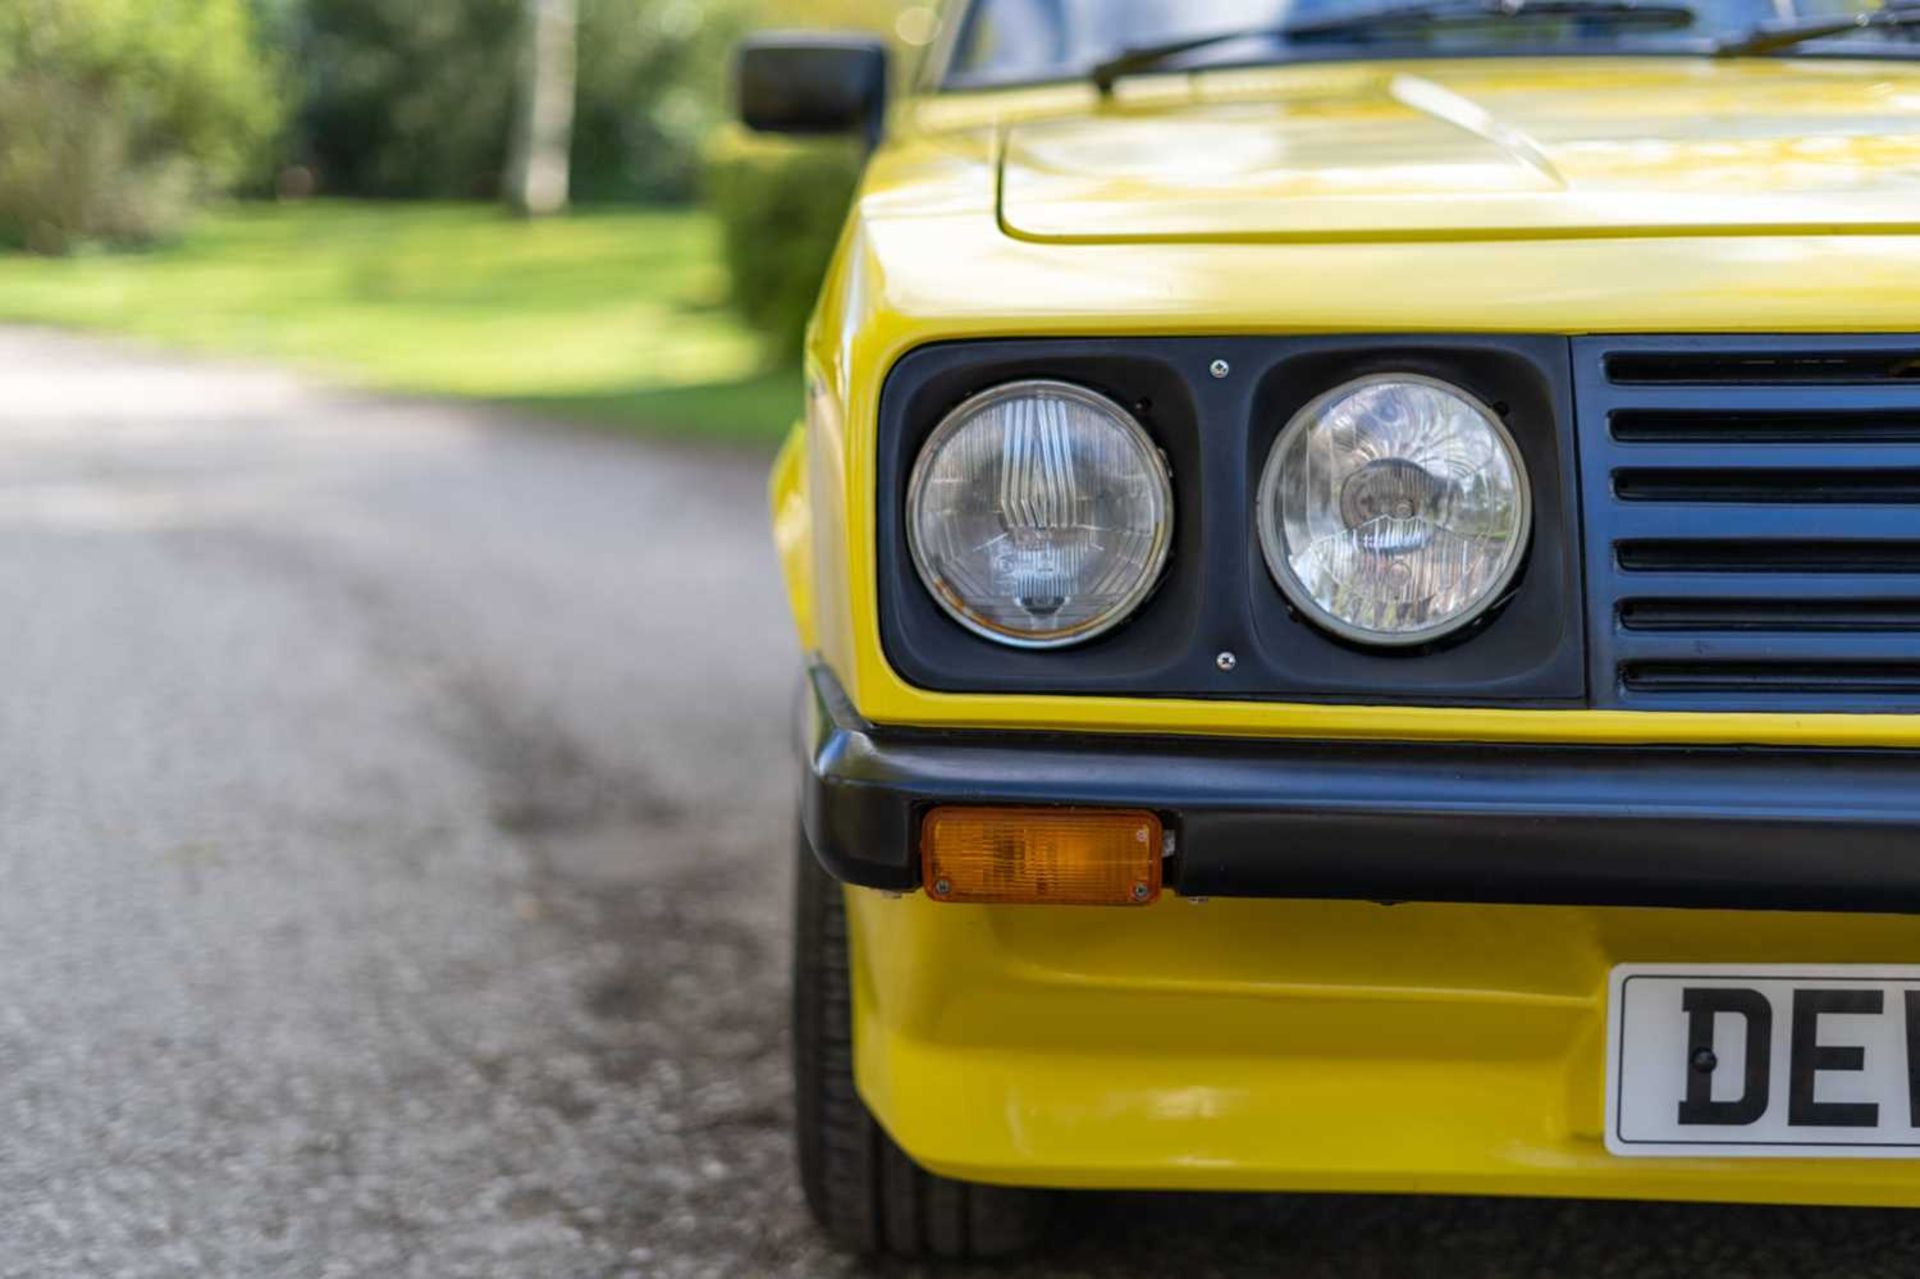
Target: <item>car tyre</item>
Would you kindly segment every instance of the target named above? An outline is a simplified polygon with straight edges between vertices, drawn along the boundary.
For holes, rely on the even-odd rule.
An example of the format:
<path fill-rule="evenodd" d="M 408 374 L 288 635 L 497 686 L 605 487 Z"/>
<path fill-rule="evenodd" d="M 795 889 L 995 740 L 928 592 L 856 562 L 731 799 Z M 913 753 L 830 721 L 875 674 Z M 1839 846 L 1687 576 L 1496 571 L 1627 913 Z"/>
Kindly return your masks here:
<path fill-rule="evenodd" d="M 813 1217 L 837 1245 L 856 1254 L 887 1254 L 908 1259 L 970 1260 L 1006 1257 L 1031 1249 L 1042 1235 L 1048 1199 L 1043 1192 L 963 1182 L 923 1170 L 887 1135 L 855 1091 L 853 1068 L 853 1017 L 844 891 L 815 860 L 802 833 L 798 843 L 793 970 L 793 1066 L 797 1149 L 804 1194 Z"/>

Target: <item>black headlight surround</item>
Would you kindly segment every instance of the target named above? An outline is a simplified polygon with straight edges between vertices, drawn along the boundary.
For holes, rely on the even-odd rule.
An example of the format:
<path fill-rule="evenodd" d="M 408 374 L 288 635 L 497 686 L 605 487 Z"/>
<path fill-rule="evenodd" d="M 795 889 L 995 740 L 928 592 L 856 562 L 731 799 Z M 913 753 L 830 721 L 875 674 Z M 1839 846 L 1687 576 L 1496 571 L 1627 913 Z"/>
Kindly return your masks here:
<path fill-rule="evenodd" d="M 1104 691 L 1177 682 L 1179 662 L 1196 642 L 1195 625 L 1203 613 L 1200 531 L 1184 514 L 1203 507 L 1199 414 L 1185 379 L 1170 361 L 1114 343 L 993 342 L 938 345 L 913 351 L 896 365 L 883 390 L 878 462 L 879 588 L 883 641 L 890 662 L 912 683 L 938 690 Z M 1166 457 L 1173 494 L 1173 543 L 1157 584 L 1132 616 L 1105 633 L 1067 647 L 1033 650 L 1010 647 L 964 629 L 939 607 L 918 574 L 908 550 L 906 496 L 914 463 L 930 434 L 951 411 L 979 392 L 1031 378 L 1064 381 L 1097 392 L 1130 412 Z M 1062 685 L 1063 669 L 1074 674 Z"/>
<path fill-rule="evenodd" d="M 988 340 L 936 344 L 911 351 L 890 370 L 881 394 L 876 475 L 877 587 L 883 648 L 890 664 L 910 684 L 936 691 L 1208 697 L 1371 704 L 1582 705 L 1587 693 L 1569 341 L 1563 337 L 1341 335 L 1323 337 L 1131 338 Z M 1477 624 L 1422 649 L 1373 648 L 1337 639 L 1296 615 L 1264 565 L 1253 514 L 1260 475 L 1278 433 L 1296 410 L 1322 391 L 1369 372 L 1415 372 L 1457 384 L 1497 409 L 1525 456 L 1535 505 L 1528 556 L 1506 599 Z M 1133 411 L 1168 457 L 1174 493 L 1174 544 L 1159 587 L 1132 618 L 1096 639 L 1067 648 L 1023 652 L 971 634 L 947 617 L 921 584 L 906 547 L 907 478 L 923 443 L 945 414 L 973 393 L 1032 376 L 1086 385 Z"/>

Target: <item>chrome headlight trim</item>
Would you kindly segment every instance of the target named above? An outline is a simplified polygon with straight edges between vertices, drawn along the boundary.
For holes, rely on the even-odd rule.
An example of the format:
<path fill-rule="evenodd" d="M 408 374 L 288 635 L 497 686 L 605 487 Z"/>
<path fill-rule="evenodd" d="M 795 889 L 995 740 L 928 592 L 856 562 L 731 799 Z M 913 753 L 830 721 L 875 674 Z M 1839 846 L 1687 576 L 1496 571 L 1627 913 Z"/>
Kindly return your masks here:
<path fill-rule="evenodd" d="M 920 580 L 942 611 L 969 632 L 1004 646 L 1032 650 L 1058 649 L 1080 644 L 1106 634 L 1135 615 L 1161 582 L 1172 548 L 1175 513 L 1170 471 L 1163 453 L 1135 416 L 1113 399 L 1075 383 L 1045 378 L 1026 378 L 988 388 L 969 397 L 943 417 L 921 445 L 912 468 L 905 497 L 905 528 L 910 556 Z M 1090 622 L 1057 634 L 1025 634 L 992 624 L 968 609 L 932 564 L 921 533 L 921 513 L 932 460 L 953 437 L 983 413 L 1005 402 L 1038 395 L 1064 399 L 1091 409 L 1117 427 L 1137 455 L 1159 513 L 1152 546 L 1141 571 L 1128 590 Z"/>
<path fill-rule="evenodd" d="M 1416 648 L 1455 634 L 1481 619 L 1507 596 L 1526 560 L 1533 527 L 1533 491 L 1525 456 L 1499 414 L 1477 396 L 1454 383 L 1419 373 L 1383 371 L 1344 381 L 1319 394 L 1296 412 L 1276 437 L 1264 465 L 1252 515 L 1269 573 L 1293 606 L 1314 625 L 1344 640 L 1374 648 Z M 1322 606 L 1296 572 L 1284 536 L 1278 504 L 1278 490 L 1283 478 L 1281 461 L 1297 438 L 1320 423 L 1327 407 L 1370 387 L 1387 384 L 1423 386 L 1460 400 L 1484 422 L 1503 451 L 1513 472 L 1518 519 L 1499 567 L 1471 604 L 1437 624 L 1406 631 L 1383 631 L 1354 624 Z"/>

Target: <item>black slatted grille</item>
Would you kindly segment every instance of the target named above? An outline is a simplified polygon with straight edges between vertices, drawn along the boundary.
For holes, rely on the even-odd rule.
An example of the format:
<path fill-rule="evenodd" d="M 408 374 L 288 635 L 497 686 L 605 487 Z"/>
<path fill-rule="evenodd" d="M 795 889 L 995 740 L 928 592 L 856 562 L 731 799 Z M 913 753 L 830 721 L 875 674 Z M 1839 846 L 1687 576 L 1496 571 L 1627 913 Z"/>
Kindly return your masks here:
<path fill-rule="evenodd" d="M 1920 708 L 1920 338 L 1629 338 L 1577 340 L 1575 352 L 1588 579 L 1591 675 L 1595 704 L 1640 709 L 1912 712 Z"/>

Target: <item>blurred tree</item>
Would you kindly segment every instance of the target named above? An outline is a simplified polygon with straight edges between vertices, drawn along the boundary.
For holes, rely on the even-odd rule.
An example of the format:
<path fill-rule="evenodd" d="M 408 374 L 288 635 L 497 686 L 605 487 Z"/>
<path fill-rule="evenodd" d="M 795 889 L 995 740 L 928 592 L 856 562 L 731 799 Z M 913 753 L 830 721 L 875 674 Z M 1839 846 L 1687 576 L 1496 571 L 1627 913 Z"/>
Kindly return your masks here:
<path fill-rule="evenodd" d="M 253 0 L 262 10 L 273 11 L 295 53 L 304 104 L 292 146 L 294 160 L 315 165 L 324 190 L 359 195 L 463 197 L 499 195 L 509 168 L 524 0 Z M 575 199 L 678 200 L 692 195 L 701 138 L 723 116 L 726 50 L 750 17 L 752 0 L 571 0 L 577 7 L 577 55 L 571 143 L 570 190 Z"/>
<path fill-rule="evenodd" d="M 44 251 L 62 251 L 79 239 L 140 239 L 167 230 L 198 197 L 237 179 L 278 124 L 272 77 L 257 47 L 246 0 L 8 0 L 0 6 L 0 239 Z"/>
<path fill-rule="evenodd" d="M 562 211 L 568 203 L 572 126 L 575 112 L 578 0 L 526 0 L 522 25 L 517 107 L 506 193 L 512 209 L 526 217 L 546 216 Z"/>
<path fill-rule="evenodd" d="M 323 190 L 356 195 L 463 197 L 496 194 L 505 164 L 514 87 L 521 0 L 304 0 L 292 22 L 304 98 L 295 145 L 297 158 L 315 167 Z"/>
<path fill-rule="evenodd" d="M 581 43 L 573 155 L 574 188 L 580 199 L 684 200 L 694 194 L 702 139 L 726 116 L 725 91 L 730 44 L 747 28 L 751 15 L 748 0 L 581 0 Z"/>

